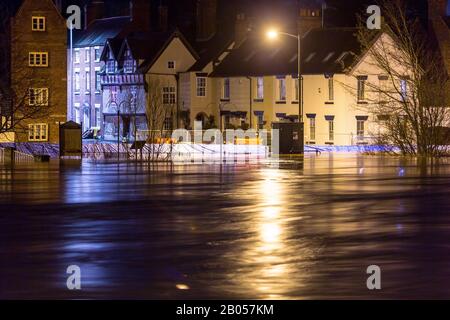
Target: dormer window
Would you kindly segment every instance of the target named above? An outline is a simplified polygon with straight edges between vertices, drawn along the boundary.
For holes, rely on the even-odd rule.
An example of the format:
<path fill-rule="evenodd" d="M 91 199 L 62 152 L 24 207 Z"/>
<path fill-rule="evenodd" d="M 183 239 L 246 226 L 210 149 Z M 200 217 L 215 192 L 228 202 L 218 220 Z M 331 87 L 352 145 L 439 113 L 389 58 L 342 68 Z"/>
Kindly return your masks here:
<path fill-rule="evenodd" d="M 106 64 L 106 72 L 109 73 L 115 73 L 116 65 L 115 61 L 113 60 L 108 60 Z"/>
<path fill-rule="evenodd" d="M 128 50 L 125 52 L 124 71 L 126 73 L 131 73 L 135 72 L 136 68 L 136 62 L 133 58 L 130 50 Z"/>
<path fill-rule="evenodd" d="M 46 19 L 45 17 L 37 16 L 33 16 L 32 19 L 32 31 L 45 31 L 46 29 Z"/>

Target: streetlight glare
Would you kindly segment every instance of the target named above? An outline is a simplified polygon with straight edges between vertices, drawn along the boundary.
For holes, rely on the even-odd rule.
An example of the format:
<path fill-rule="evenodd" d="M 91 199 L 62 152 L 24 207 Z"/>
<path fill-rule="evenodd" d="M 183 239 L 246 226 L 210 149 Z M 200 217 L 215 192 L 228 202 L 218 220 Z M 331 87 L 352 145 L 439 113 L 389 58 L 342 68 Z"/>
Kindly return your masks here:
<path fill-rule="evenodd" d="M 273 30 L 269 30 L 267 33 L 267 37 L 270 39 L 274 39 L 278 37 L 278 32 L 276 30 L 272 29 Z"/>

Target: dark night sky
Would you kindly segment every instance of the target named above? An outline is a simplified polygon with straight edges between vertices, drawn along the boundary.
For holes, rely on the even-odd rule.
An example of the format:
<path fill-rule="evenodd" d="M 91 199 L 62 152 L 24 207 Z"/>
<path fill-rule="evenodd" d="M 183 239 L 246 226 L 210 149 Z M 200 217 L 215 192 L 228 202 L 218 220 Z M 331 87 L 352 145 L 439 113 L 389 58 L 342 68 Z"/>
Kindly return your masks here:
<path fill-rule="evenodd" d="M 261 18 L 269 20 L 273 19 L 283 21 L 285 16 L 292 14 L 292 8 L 296 6 L 297 0 L 219 0 L 220 5 L 223 9 L 218 12 L 226 12 L 226 20 L 235 15 L 228 15 L 236 8 L 242 7 Z M 325 0 L 329 6 L 337 8 L 339 10 L 327 10 L 326 15 L 327 25 L 340 26 L 350 26 L 354 24 L 356 12 L 364 13 L 364 8 L 374 3 L 374 0 Z M 158 5 L 161 2 L 169 4 L 169 9 L 175 20 L 185 18 L 190 14 L 186 14 L 187 11 L 192 15 L 194 11 L 193 6 L 196 0 L 153 0 L 154 5 Z M 122 14 L 127 13 L 128 5 L 129 0 L 105 0 L 109 15 Z M 410 0 L 410 2 L 422 18 L 426 17 L 426 0 Z M 65 5 L 74 4 L 84 4 L 87 0 L 64 0 Z M 1 0 L 9 3 L 13 8 L 18 6 L 22 0 Z M 450 1 L 447 12 L 450 14 Z"/>

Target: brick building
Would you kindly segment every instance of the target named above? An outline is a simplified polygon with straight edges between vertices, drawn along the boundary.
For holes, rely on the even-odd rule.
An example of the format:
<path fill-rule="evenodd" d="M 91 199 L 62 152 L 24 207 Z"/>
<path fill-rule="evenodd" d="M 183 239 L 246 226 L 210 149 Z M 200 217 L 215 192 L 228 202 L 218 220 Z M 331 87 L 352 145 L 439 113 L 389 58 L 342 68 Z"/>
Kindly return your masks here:
<path fill-rule="evenodd" d="M 58 6 L 60 1 L 44 0 L 24 0 L 18 11 L 11 21 L 11 87 L 14 93 L 13 110 L 20 110 L 15 112 L 13 121 L 18 124 L 14 128 L 16 142 L 44 142 L 57 143 L 59 139 L 59 123 L 65 122 L 67 117 L 67 62 L 66 58 L 67 38 L 66 20 L 61 16 Z M 38 110 L 32 115 L 24 114 L 28 110 Z M 21 104 L 25 108 L 17 108 Z"/>

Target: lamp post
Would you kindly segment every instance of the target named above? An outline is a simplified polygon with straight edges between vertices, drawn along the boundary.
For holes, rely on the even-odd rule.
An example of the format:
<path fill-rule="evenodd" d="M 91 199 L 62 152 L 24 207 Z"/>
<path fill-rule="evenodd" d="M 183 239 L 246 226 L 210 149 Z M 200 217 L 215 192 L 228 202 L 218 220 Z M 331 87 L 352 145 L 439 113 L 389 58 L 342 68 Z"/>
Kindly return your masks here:
<path fill-rule="evenodd" d="M 276 39 L 280 35 L 287 36 L 293 38 L 297 40 L 297 58 L 298 63 L 297 68 L 298 92 L 297 90 L 298 96 L 298 102 L 299 106 L 298 109 L 300 130 L 299 134 L 298 139 L 302 139 L 300 143 L 299 149 L 299 153 L 304 154 L 304 133 L 303 110 L 302 88 L 301 65 L 301 36 L 299 32 L 297 35 L 284 32 L 280 32 L 274 29 L 267 31 L 267 37 L 272 40 Z"/>

